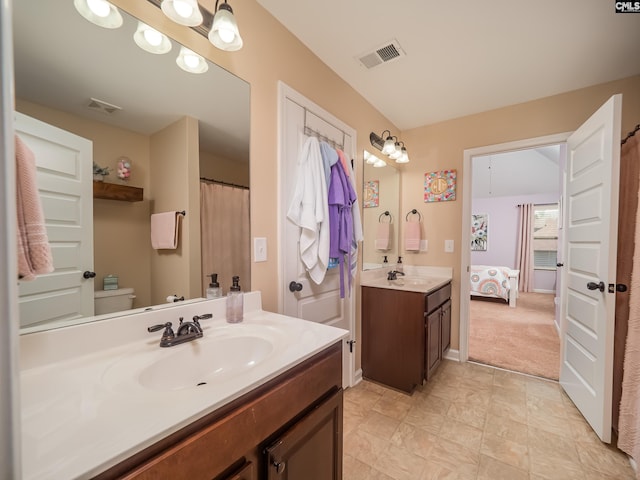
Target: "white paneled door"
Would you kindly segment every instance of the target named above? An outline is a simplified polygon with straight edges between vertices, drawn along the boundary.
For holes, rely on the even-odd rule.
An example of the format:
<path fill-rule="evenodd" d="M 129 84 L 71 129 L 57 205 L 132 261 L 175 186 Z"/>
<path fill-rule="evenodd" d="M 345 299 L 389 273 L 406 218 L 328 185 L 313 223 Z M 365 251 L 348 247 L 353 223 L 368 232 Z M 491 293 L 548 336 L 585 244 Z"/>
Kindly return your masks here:
<path fill-rule="evenodd" d="M 33 118 L 15 112 L 15 132 L 35 154 L 38 188 L 44 212 L 46 228 L 52 252 L 55 270 L 49 274 L 39 276 L 33 281 L 19 283 L 19 302 L 21 327 L 35 326 L 46 321 L 48 325 L 94 314 L 94 290 L 93 279 L 90 275 L 93 271 L 93 237 L 92 142 L 88 140 Z"/>
<path fill-rule="evenodd" d="M 565 277 L 562 283 L 563 292 L 560 383 L 602 441 L 609 443 L 611 438 L 613 352 L 618 210 L 621 95 L 614 95 L 577 130 L 567 140 L 566 188 L 565 205 L 566 211 L 564 249 Z"/>
<path fill-rule="evenodd" d="M 304 133 L 305 121 L 307 126 L 340 144 L 344 143 L 344 152 L 352 159 L 355 155 L 355 131 L 342 123 L 295 91 L 281 84 L 280 96 L 280 214 L 283 238 L 281 255 L 283 260 L 281 293 L 283 314 L 346 329 L 350 332 L 343 346 L 343 386 L 348 387 L 353 383 L 355 349 L 351 339 L 355 340 L 354 322 L 355 288 L 341 300 L 339 285 L 339 268 L 329 269 L 322 283 L 317 285 L 311 280 L 299 256 L 300 228 L 287 218 L 287 212 L 294 190 L 297 174 L 298 155 L 305 138 Z M 345 290 L 348 290 L 347 283 L 345 276 Z"/>

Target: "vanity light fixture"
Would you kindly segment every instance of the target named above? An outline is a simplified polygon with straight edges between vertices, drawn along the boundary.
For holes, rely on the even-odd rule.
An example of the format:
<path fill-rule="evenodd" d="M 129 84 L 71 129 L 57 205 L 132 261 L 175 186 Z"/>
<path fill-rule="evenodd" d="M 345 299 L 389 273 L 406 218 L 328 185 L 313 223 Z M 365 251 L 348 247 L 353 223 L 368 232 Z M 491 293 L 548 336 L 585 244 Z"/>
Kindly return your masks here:
<path fill-rule="evenodd" d="M 140 21 L 139 20 L 137 29 L 134 35 L 134 40 L 137 45 L 144 50 L 150 53 L 157 54 L 163 54 L 168 52 L 172 49 L 172 44 L 168 37 L 160 32 Z"/>
<path fill-rule="evenodd" d="M 377 157 L 375 163 L 373 163 L 373 167 L 375 168 L 379 168 L 386 167 L 387 163 L 383 160 L 378 158 Z"/>
<path fill-rule="evenodd" d="M 396 163 L 408 163 L 409 159 L 406 147 L 402 141 L 399 141 L 397 137 L 391 135 L 390 130 L 384 130 L 380 136 L 373 132 L 370 133 L 370 144 L 375 147 L 390 158 L 396 161 Z"/>
<path fill-rule="evenodd" d="M 203 16 L 198 5 L 197 0 L 162 0 L 161 5 L 161 9 L 166 16 L 175 22 L 182 25 L 193 27 L 201 25 L 203 22 Z"/>
<path fill-rule="evenodd" d="M 119 28 L 123 23 L 123 19 L 117 8 L 106 0 L 74 0 L 74 5 L 77 11 L 87 20 L 101 27 L 112 29 Z"/>
<path fill-rule="evenodd" d="M 231 7 L 226 0 L 219 6 L 219 0 L 216 0 L 215 11 L 210 31 L 208 35 L 209 41 L 216 47 L 225 51 L 237 51 L 244 45 Z"/>
<path fill-rule="evenodd" d="M 179 54 L 176 60 L 176 62 L 180 68 L 187 72 L 192 73 L 205 73 L 209 68 L 207 63 L 203 57 L 183 46 L 182 46 Z"/>

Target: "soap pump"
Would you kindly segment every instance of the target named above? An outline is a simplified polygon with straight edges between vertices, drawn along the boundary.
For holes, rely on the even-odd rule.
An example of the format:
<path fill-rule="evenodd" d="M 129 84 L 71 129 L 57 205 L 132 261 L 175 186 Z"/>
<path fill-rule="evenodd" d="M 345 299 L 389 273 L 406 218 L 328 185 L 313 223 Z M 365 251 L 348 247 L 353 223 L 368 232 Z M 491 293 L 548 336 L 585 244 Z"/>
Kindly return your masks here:
<path fill-rule="evenodd" d="M 243 294 L 239 282 L 239 276 L 232 276 L 232 285 L 229 290 L 226 302 L 226 319 L 228 323 L 240 323 L 243 319 Z"/>
<path fill-rule="evenodd" d="M 403 273 L 404 273 L 403 268 L 402 257 L 400 256 L 399 255 L 398 260 L 396 266 L 396 272 Z"/>
<path fill-rule="evenodd" d="M 207 276 L 211 277 L 211 282 L 206 290 L 206 295 L 207 299 L 211 299 L 218 298 L 222 297 L 222 290 L 217 280 L 217 273 L 213 273 Z"/>

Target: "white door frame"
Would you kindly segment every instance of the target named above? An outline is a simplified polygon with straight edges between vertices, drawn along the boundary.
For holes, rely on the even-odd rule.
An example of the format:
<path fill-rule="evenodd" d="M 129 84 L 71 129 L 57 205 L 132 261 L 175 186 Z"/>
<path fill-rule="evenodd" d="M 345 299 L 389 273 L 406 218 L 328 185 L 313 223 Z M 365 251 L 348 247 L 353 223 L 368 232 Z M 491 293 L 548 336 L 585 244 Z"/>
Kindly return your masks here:
<path fill-rule="evenodd" d="M 285 147 L 285 107 L 287 98 L 301 106 L 305 107 L 327 122 L 349 134 L 352 139 L 352 151 L 344 153 L 351 158 L 356 158 L 357 140 L 357 131 L 283 82 L 278 81 L 278 113 L 277 184 L 277 203 L 278 213 L 277 226 L 279 238 L 277 245 L 278 258 L 282 260 L 285 254 L 284 249 L 285 227 L 286 218 L 280 213 L 284 211 L 283 205 L 287 200 L 282 193 L 283 177 L 283 158 Z M 285 283 L 284 261 L 278 261 L 278 313 L 284 313 L 285 295 L 290 294 L 284 287 Z M 343 383 L 344 387 L 355 385 L 355 351 L 347 355 L 343 355 L 344 360 L 349 362 L 348 369 L 344 368 Z M 355 289 L 352 289 L 351 295 L 344 298 L 349 303 L 346 308 L 350 311 L 349 330 L 349 337 L 344 341 L 355 340 Z"/>
<path fill-rule="evenodd" d="M 464 150 L 463 167 L 463 198 L 461 255 L 460 296 L 459 358 L 462 363 L 468 361 L 469 335 L 470 280 L 468 274 L 471 254 L 469 246 L 471 240 L 470 235 L 472 196 L 472 158 L 476 156 L 495 154 L 540 147 L 548 145 L 565 143 L 571 132 L 550 135 L 480 147 Z"/>

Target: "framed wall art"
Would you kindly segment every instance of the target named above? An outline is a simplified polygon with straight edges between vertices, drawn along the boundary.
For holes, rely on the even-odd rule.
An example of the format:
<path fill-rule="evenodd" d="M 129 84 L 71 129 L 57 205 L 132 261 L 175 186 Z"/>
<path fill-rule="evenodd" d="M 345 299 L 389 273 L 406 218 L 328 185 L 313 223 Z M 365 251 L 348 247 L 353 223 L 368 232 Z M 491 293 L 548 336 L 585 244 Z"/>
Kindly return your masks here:
<path fill-rule="evenodd" d="M 434 202 L 451 201 L 456 199 L 456 184 L 457 170 L 442 170 L 425 174 L 424 193 L 424 202 Z"/>
<path fill-rule="evenodd" d="M 488 222 L 488 214 L 484 213 L 482 214 L 472 214 L 471 235 L 471 251 L 487 251 Z"/>
<path fill-rule="evenodd" d="M 370 208 L 379 206 L 379 180 L 374 180 L 370 181 L 366 181 L 364 184 L 364 189 L 363 208 Z"/>

